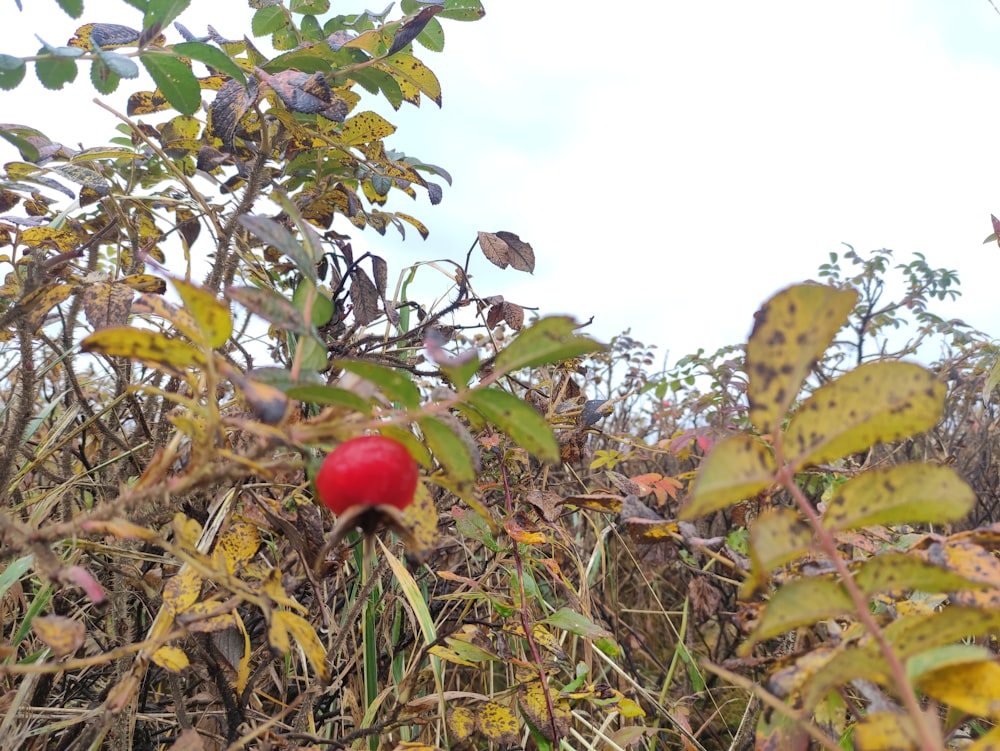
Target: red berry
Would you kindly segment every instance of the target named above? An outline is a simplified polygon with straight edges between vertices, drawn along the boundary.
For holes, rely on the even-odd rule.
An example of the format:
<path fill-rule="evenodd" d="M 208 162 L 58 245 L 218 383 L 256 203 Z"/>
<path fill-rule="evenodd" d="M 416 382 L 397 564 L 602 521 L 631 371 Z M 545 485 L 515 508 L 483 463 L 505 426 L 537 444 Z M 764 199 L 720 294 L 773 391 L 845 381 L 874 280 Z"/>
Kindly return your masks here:
<path fill-rule="evenodd" d="M 409 506 L 413 499 L 418 479 L 417 464 L 407 449 L 397 441 L 383 436 L 374 435 L 354 438 L 341 444 L 325 458 L 316 479 L 316 486 L 320 500 L 338 516 L 354 506 L 368 506 L 389 505 L 401 510 Z"/>

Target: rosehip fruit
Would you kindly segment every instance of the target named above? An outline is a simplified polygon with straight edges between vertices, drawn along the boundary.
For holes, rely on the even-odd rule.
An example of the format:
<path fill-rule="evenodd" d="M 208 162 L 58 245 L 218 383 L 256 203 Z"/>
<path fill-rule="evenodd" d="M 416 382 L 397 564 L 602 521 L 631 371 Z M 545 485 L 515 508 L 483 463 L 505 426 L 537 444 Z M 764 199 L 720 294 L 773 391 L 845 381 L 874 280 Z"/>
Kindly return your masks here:
<path fill-rule="evenodd" d="M 341 444 L 324 459 L 316 479 L 316 487 L 321 502 L 338 515 L 355 507 L 391 506 L 401 511 L 412 503 L 418 480 L 417 464 L 407 449 L 394 439 L 378 435 L 355 437 Z"/>

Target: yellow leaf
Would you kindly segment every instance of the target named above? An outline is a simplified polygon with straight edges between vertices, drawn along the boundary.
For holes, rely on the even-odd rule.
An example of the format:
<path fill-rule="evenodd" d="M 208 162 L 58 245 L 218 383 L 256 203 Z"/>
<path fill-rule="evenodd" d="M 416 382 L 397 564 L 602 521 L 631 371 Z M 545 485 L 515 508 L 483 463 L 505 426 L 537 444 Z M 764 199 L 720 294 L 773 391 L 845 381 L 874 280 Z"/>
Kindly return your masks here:
<path fill-rule="evenodd" d="M 273 613 L 273 618 L 280 623 L 291 635 L 300 646 L 319 677 L 325 681 L 329 679 L 329 673 L 326 663 L 326 652 L 315 630 L 309 622 L 297 614 L 289 611 L 278 611 Z"/>
<path fill-rule="evenodd" d="M 688 520 L 722 509 L 751 497 L 773 484 L 776 469 L 773 457 L 767 446 L 745 434 L 738 434 L 720 441 L 704 460 L 693 483 L 689 502 L 681 511 L 679 519 Z"/>
<path fill-rule="evenodd" d="M 422 478 L 417 485 L 413 501 L 405 510 L 403 516 L 404 523 L 411 533 L 407 553 L 417 556 L 418 560 L 436 550 L 438 516 L 434 501 Z"/>
<path fill-rule="evenodd" d="M 418 59 L 410 54 L 398 53 L 374 65 L 378 68 L 389 73 L 398 83 L 405 99 L 413 103 L 419 103 L 419 91 L 429 95 L 440 107 L 441 101 L 441 91 L 440 84 L 435 74 Z"/>
<path fill-rule="evenodd" d="M 250 674 L 250 660 L 252 653 L 250 638 L 249 634 L 238 612 L 233 615 L 235 615 L 237 626 L 244 640 L 244 651 L 237 668 L 237 679 L 235 685 L 236 690 L 238 694 L 242 694 L 248 682 Z"/>
<path fill-rule="evenodd" d="M 202 532 L 202 526 L 198 521 L 187 516 L 178 510 L 175 514 L 172 520 L 172 526 L 177 543 L 184 548 L 193 551 L 196 547 Z"/>
<path fill-rule="evenodd" d="M 67 299 L 73 288 L 68 284 L 48 285 L 28 294 L 17 302 L 17 306 L 28 311 L 25 320 L 27 328 L 32 333 L 42 326 L 52 309 Z"/>
<path fill-rule="evenodd" d="M 919 734 L 909 716 L 896 712 L 881 712 L 867 716 L 855 726 L 853 738 L 855 747 L 861 751 L 915 751 L 920 748 Z"/>
<path fill-rule="evenodd" d="M 183 567 L 179 573 L 168 580 L 165 584 L 163 590 L 163 608 L 172 619 L 185 611 L 199 599 L 203 581 L 201 576 L 192 568 Z"/>
<path fill-rule="evenodd" d="M 453 707 L 448 709 L 446 716 L 446 721 L 452 737 L 452 741 L 461 741 L 470 737 L 475 730 L 476 726 L 476 713 L 470 709 L 463 707 Z"/>
<path fill-rule="evenodd" d="M 345 145 L 354 145 L 383 139 L 396 131 L 396 127 L 374 112 L 364 111 L 346 120 L 342 128 L 341 139 Z"/>
<path fill-rule="evenodd" d="M 55 656 L 60 657 L 72 654 L 83 644 L 86 634 L 86 629 L 82 622 L 63 616 L 52 615 L 48 616 L 35 616 L 31 622 L 33 631 L 40 640 L 47 645 Z"/>
<path fill-rule="evenodd" d="M 535 728 L 549 740 L 553 740 L 552 716 L 549 711 L 548 704 L 542 684 L 538 679 L 529 683 L 519 695 L 519 703 L 522 710 L 530 719 Z M 568 732 L 571 716 L 569 704 L 565 698 L 560 696 L 554 687 L 550 685 L 549 692 L 555 713 L 555 721 L 560 735 L 564 735 Z"/>
<path fill-rule="evenodd" d="M 179 619 L 189 631 L 201 633 L 210 633 L 219 631 L 235 626 L 235 613 L 216 613 L 219 609 L 219 603 L 215 601 L 194 602 L 184 610 Z"/>
<path fill-rule="evenodd" d="M 645 717 L 645 712 L 636 702 L 624 696 L 615 706 L 621 715 L 628 718 L 639 717 Z"/>
<path fill-rule="evenodd" d="M 487 739 L 495 743 L 514 744 L 518 742 L 518 720 L 511 710 L 495 702 L 486 702 L 479 706 L 477 714 L 477 724 L 480 731 Z"/>
<path fill-rule="evenodd" d="M 811 366 L 832 342 L 836 333 L 845 323 L 857 300 L 857 293 L 852 290 L 838 290 L 832 287 L 814 284 L 792 286 L 776 294 L 762 306 L 755 316 L 755 325 L 747 345 L 746 360 L 749 382 L 747 387 L 751 422 L 765 435 L 774 433 L 782 422 L 798 394 Z"/>
<path fill-rule="evenodd" d="M 782 440 L 788 462 L 795 470 L 810 464 L 820 464 L 830 462 L 854 452 L 866 449 L 878 442 L 891 442 L 932 428 L 940 420 L 947 388 L 930 371 L 913 363 L 878 361 L 864 364 L 817 390 L 805 401 L 792 417 Z"/>
<path fill-rule="evenodd" d="M 179 672 L 190 665 L 187 654 L 181 649 L 173 646 L 163 646 L 155 651 L 152 656 L 152 659 L 155 664 L 171 672 Z"/>
<path fill-rule="evenodd" d="M 82 239 L 72 232 L 44 227 L 33 227 L 25 229 L 21 232 L 21 240 L 23 244 L 32 247 L 39 247 L 56 248 L 61 252 L 68 252 L 78 249 Z"/>
<path fill-rule="evenodd" d="M 215 552 L 224 558 L 226 570 L 232 575 L 242 569 L 255 555 L 261 543 L 258 527 L 243 520 L 234 520 L 216 544 Z"/>
<path fill-rule="evenodd" d="M 293 608 L 303 613 L 308 613 L 307 609 L 287 594 L 282 584 L 280 571 L 276 569 L 272 569 L 269 573 L 264 585 L 264 592 L 275 604 Z"/>

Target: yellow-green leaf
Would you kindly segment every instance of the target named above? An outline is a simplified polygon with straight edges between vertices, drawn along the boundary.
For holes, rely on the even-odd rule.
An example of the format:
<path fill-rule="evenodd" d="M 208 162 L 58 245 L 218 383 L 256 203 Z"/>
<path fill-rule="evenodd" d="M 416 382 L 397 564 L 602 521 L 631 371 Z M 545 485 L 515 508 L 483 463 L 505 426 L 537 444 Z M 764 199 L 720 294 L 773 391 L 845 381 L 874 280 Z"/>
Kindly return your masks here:
<path fill-rule="evenodd" d="M 440 84 L 435 74 L 418 59 L 411 55 L 400 52 L 385 60 L 375 64 L 377 68 L 384 70 L 392 75 L 401 85 L 407 84 L 432 98 L 436 104 L 441 105 L 441 91 Z"/>
<path fill-rule="evenodd" d="M 464 428 L 460 424 L 456 424 L 434 417 L 428 417 L 417 421 L 420 429 L 428 445 L 453 482 L 470 486 L 476 482 L 477 476 L 470 447 L 456 431 Z"/>
<path fill-rule="evenodd" d="M 232 317 L 228 306 L 222 302 L 209 290 L 180 279 L 174 279 L 173 283 L 184 303 L 185 308 L 195 320 L 203 337 L 203 341 L 213 348 L 221 347 L 227 342 L 232 333 Z"/>
<path fill-rule="evenodd" d="M 716 445 L 702 463 L 692 486 L 690 499 L 678 517 L 682 519 L 692 519 L 728 507 L 751 497 L 773 484 L 776 470 L 772 454 L 766 445 L 745 434 L 739 434 L 724 439 Z"/>
<path fill-rule="evenodd" d="M 872 470 L 859 475 L 838 487 L 823 517 L 823 527 L 832 530 L 843 530 L 867 526 L 896 523 L 944 523 L 957 521 L 965 517 L 975 503 L 976 497 L 970 488 L 951 467 L 919 463 L 897 465 L 888 469 Z"/>
<path fill-rule="evenodd" d="M 81 347 L 84 351 L 112 356 L 124 357 L 146 363 L 172 373 L 180 374 L 187 369 L 204 366 L 205 361 L 201 352 L 186 342 L 176 339 L 171 339 L 162 333 L 130 327 L 109 327 L 93 333 L 81 341 Z"/>
<path fill-rule="evenodd" d="M 788 288 L 776 294 L 762 306 L 755 316 L 755 325 L 747 345 L 746 362 L 749 379 L 747 388 L 751 422 L 764 434 L 771 434 L 782 422 L 798 394 L 811 366 L 830 345 L 836 333 L 845 323 L 857 300 L 857 292 L 814 284 L 803 284 Z"/>
<path fill-rule="evenodd" d="M 877 593 L 912 589 L 928 593 L 956 591 L 974 586 L 976 584 L 960 574 L 919 558 L 911 554 L 886 552 L 865 562 L 854 577 L 863 594 L 870 595 Z"/>
<path fill-rule="evenodd" d="M 757 643 L 780 635 L 801 626 L 812 625 L 819 621 L 849 612 L 853 609 L 852 601 L 841 584 L 834 579 L 804 578 L 791 581 L 781 586 L 766 605 L 756 628 L 751 637 L 751 643 Z"/>
<path fill-rule="evenodd" d="M 797 410 L 784 434 L 783 443 L 788 462 L 797 469 L 807 465 L 830 462 L 854 452 L 866 449 L 878 442 L 890 442 L 928 430 L 940 420 L 947 388 L 931 372 L 914 363 L 881 361 L 864 364 L 819 389 Z"/>
<path fill-rule="evenodd" d="M 797 512 L 790 508 L 780 506 L 763 513 L 750 527 L 750 552 L 752 563 L 752 577 L 745 583 L 744 592 L 747 596 L 759 585 L 766 581 L 770 571 L 798 557 L 816 546 L 813 530 Z"/>

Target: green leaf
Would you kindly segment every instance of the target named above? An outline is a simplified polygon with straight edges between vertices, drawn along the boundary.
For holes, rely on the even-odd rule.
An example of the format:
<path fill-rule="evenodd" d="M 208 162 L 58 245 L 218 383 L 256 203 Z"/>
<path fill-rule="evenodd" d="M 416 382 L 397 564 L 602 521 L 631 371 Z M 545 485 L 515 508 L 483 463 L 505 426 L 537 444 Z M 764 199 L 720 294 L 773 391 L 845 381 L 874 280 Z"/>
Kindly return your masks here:
<path fill-rule="evenodd" d="M 370 412 L 371 406 L 364 399 L 349 391 L 325 385 L 310 385 L 306 386 L 296 386 L 287 390 L 286 395 L 298 401 L 309 404 L 341 406 L 363 414 Z"/>
<path fill-rule="evenodd" d="M 524 330 L 504 349 L 496 357 L 495 366 L 497 370 L 507 373 L 523 368 L 554 363 L 605 349 L 603 345 L 587 337 L 575 334 L 577 323 L 572 318 L 555 316 L 542 319 Z"/>
<path fill-rule="evenodd" d="M 186 115 L 192 115 L 201 106 L 201 95 L 199 83 L 190 68 L 184 63 L 176 58 L 161 52 L 143 52 L 140 57 L 141 62 L 169 103 L 179 112 Z"/>
<path fill-rule="evenodd" d="M 438 17 L 459 21 L 474 21 L 482 18 L 485 14 L 485 10 L 480 0 L 445 0 L 444 9 L 438 13 Z"/>
<path fill-rule="evenodd" d="M 755 325 L 747 345 L 746 364 L 749 380 L 747 388 L 751 422 L 765 435 L 770 434 L 780 426 L 795 400 L 812 365 L 831 344 L 836 333 L 845 323 L 857 300 L 858 292 L 814 284 L 804 284 L 791 287 L 776 294 L 762 306 L 755 316 Z"/>
<path fill-rule="evenodd" d="M 914 363 L 881 361 L 864 364 L 816 390 L 792 417 L 782 439 L 785 454 L 791 467 L 798 469 L 809 464 L 828 463 L 854 452 L 867 449 L 878 442 L 890 442 L 928 430 L 940 421 L 947 389 L 931 372 Z"/>
<path fill-rule="evenodd" d="M 327 293 L 317 288 L 314 282 L 307 278 L 301 281 L 293 293 L 292 303 L 301 313 L 303 317 L 307 314 L 306 305 L 309 299 L 310 292 L 312 292 L 312 301 L 310 322 L 312 326 L 319 327 L 324 325 L 330 321 L 335 309 L 334 303 Z"/>
<path fill-rule="evenodd" d="M 725 508 L 754 496 L 774 482 L 776 468 L 772 454 L 764 444 L 748 435 L 738 434 L 720 441 L 702 462 L 692 486 L 689 502 L 680 512 L 679 518 L 688 520 Z"/>
<path fill-rule="evenodd" d="M 523 448 L 535 456 L 547 462 L 555 463 L 560 460 L 560 452 L 558 444 L 548 423 L 528 403 L 514 395 L 497 389 L 490 388 L 474 391 L 468 395 L 467 402 L 483 415 L 486 419 L 508 435 Z"/>
<path fill-rule="evenodd" d="M 564 606 L 541 621 L 541 622 L 583 637 L 590 639 L 609 636 L 609 632 L 597 625 L 581 614 Z"/>
<path fill-rule="evenodd" d="M 101 59 L 97 58 L 92 62 L 90 76 L 92 84 L 97 91 L 102 94 L 107 95 L 112 93 L 117 89 L 120 82 L 120 76 L 110 69 Z"/>
<path fill-rule="evenodd" d="M 271 34 L 287 25 L 289 21 L 284 9 L 280 4 L 263 7 L 257 10 L 252 19 L 251 24 L 251 29 L 254 36 L 259 37 Z"/>
<path fill-rule="evenodd" d="M 0 573 L 0 596 L 5 595 L 12 585 L 26 573 L 31 567 L 34 560 L 34 556 L 30 554 L 13 561 L 7 564 L 6 568 Z"/>
<path fill-rule="evenodd" d="M 330 8 L 330 0 L 291 0 L 290 7 L 291 12 L 308 15 L 320 15 L 327 12 Z"/>
<path fill-rule="evenodd" d="M 66 84 L 75 80 L 77 73 L 76 62 L 71 58 L 52 55 L 37 59 L 35 63 L 37 77 L 44 87 L 51 90 L 61 89 Z M 46 52 L 42 49 L 41 54 Z"/>
<path fill-rule="evenodd" d="M 301 350 L 301 357 L 299 361 L 303 370 L 322 371 L 328 367 L 329 359 L 329 354 L 326 346 L 315 337 L 311 336 L 300 337 L 297 341 L 295 356 L 298 357 L 298 351 Z"/>
<path fill-rule="evenodd" d="M 133 60 L 119 53 L 103 50 L 96 48 L 93 51 L 99 58 L 113 73 L 122 78 L 132 79 L 138 77 L 139 73 L 139 67 Z"/>
<path fill-rule="evenodd" d="M 900 523 L 920 523 L 943 524 L 960 520 L 966 516 L 976 502 L 976 495 L 951 467 L 921 463 L 911 463 L 866 472 L 857 476 L 838 487 L 823 517 L 823 527 L 838 531 L 873 525 Z"/>
<path fill-rule="evenodd" d="M 180 15 L 190 4 L 191 0 L 149 0 L 143 19 L 143 30 L 154 30 L 154 35 L 158 34 Z"/>
<path fill-rule="evenodd" d="M 36 146 L 20 136 L 6 129 L 0 128 L 0 137 L 9 142 L 19 149 L 21 158 L 29 162 L 34 162 L 38 161 L 40 155 Z M 2 75 L 0 75 L 0 81 L 2 81 Z"/>
<path fill-rule="evenodd" d="M 437 18 L 431 18 L 416 39 L 422 46 L 431 51 L 438 52 L 443 52 L 445 41 L 443 28 Z"/>
<path fill-rule="evenodd" d="M 184 308 L 195 320 L 199 330 L 208 346 L 215 348 L 223 346 L 229 339 L 233 330 L 231 313 L 227 305 L 222 302 L 209 290 L 180 279 L 174 279 L 173 284 L 184 303 Z"/>
<path fill-rule="evenodd" d="M 419 390 L 409 377 L 398 370 L 393 369 L 365 361 L 345 360 L 334 360 L 333 365 L 341 368 L 360 376 L 376 385 L 388 398 L 399 403 L 408 408 L 414 408 L 420 405 L 420 394 Z"/>
<path fill-rule="evenodd" d="M 469 353 L 461 353 L 449 362 L 442 362 L 437 364 L 455 387 L 460 388 L 466 387 L 479 370 L 480 366 L 480 360 L 474 351 Z"/>
<path fill-rule="evenodd" d="M 242 84 L 246 85 L 246 78 L 242 69 L 227 55 L 216 47 L 201 42 L 193 41 L 176 44 L 172 48 L 174 52 L 186 57 L 199 61 L 228 75 Z"/>
<path fill-rule="evenodd" d="M 0 54 L 0 89 L 7 90 L 11 90 L 17 87 L 23 79 L 26 73 L 26 67 L 25 63 L 21 58 L 4 54 Z"/>
<path fill-rule="evenodd" d="M 56 0 L 61 9 L 67 14 L 73 18 L 80 18 L 83 11 L 83 0 Z"/>
<path fill-rule="evenodd" d="M 304 276 L 314 282 L 318 281 L 314 260 L 288 230 L 283 226 L 268 218 L 250 215 L 242 215 L 238 220 L 241 225 L 261 240 L 289 257 Z"/>

